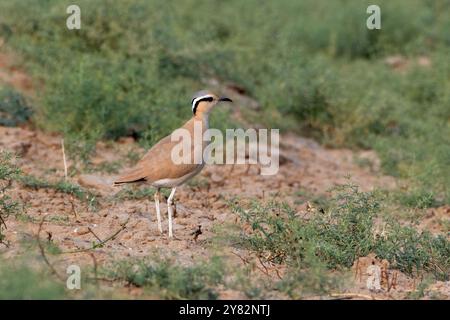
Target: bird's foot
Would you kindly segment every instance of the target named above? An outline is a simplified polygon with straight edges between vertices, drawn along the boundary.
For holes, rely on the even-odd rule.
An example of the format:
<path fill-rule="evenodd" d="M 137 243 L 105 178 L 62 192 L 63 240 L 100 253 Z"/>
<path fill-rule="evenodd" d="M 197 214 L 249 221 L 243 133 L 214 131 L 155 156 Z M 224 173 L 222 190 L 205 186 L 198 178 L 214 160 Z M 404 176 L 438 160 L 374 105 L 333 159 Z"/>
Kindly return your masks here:
<path fill-rule="evenodd" d="M 181 241 L 182 239 L 172 234 L 171 237 L 169 234 L 168 239 L 170 241 Z"/>

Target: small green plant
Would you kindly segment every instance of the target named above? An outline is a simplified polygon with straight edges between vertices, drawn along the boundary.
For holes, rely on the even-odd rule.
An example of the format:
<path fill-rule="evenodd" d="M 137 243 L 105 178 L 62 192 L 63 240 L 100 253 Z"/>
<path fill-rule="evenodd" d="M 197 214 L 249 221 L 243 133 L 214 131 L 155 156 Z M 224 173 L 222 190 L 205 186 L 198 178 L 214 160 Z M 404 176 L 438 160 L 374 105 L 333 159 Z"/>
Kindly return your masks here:
<path fill-rule="evenodd" d="M 97 200 L 95 195 L 88 191 L 77 185 L 64 180 L 53 182 L 33 176 L 29 175 L 23 175 L 18 179 L 21 184 L 25 187 L 30 188 L 35 190 L 42 189 L 52 189 L 58 192 L 67 194 L 72 195 L 82 201 L 88 203 L 89 206 L 95 209 L 97 205 Z"/>
<path fill-rule="evenodd" d="M 295 193 L 296 198 L 295 200 L 295 204 L 302 204 L 306 202 L 309 202 L 315 206 L 320 210 L 324 210 L 328 208 L 329 204 L 330 204 L 326 196 L 322 194 L 316 195 L 307 190 L 302 188 L 296 192 Z"/>
<path fill-rule="evenodd" d="M 411 299 L 416 300 L 424 297 L 427 289 L 430 285 L 432 283 L 432 279 L 428 278 L 425 278 L 418 284 L 415 290 L 410 292 L 408 295 L 408 299 Z"/>
<path fill-rule="evenodd" d="M 229 284 L 230 287 L 234 289 L 244 293 L 247 298 L 252 299 L 264 299 L 265 288 L 266 289 L 272 285 L 271 281 L 267 279 L 263 279 L 253 276 L 252 271 L 253 266 L 249 265 L 241 268 L 233 268 L 233 280 Z"/>
<path fill-rule="evenodd" d="M 255 201 L 246 207 L 233 203 L 232 208 L 240 217 L 243 225 L 251 226 L 251 232 L 241 232 L 232 239 L 234 243 L 254 252 L 272 263 L 282 263 L 299 270 L 306 268 L 313 262 L 329 269 L 346 269 L 351 267 L 356 258 L 375 252 L 382 259 L 387 259 L 395 268 L 414 276 L 430 271 L 437 279 L 449 279 L 450 271 L 450 241 L 441 235 L 434 236 L 427 232 L 419 232 L 414 228 L 401 225 L 393 219 L 386 221 L 385 233 L 381 236 L 375 230 L 375 219 L 383 209 L 376 193 L 360 192 L 355 185 L 344 185 L 335 189 L 333 198 L 329 199 L 329 209 L 317 212 L 306 218 L 298 214 L 286 204 L 271 202 L 265 205 Z M 317 261 L 311 260 L 313 256 Z"/>
<path fill-rule="evenodd" d="M 279 290 L 286 293 L 290 297 L 294 299 L 303 298 L 308 295 L 321 295 L 326 294 L 332 290 L 337 290 L 343 282 L 342 280 L 345 278 L 343 273 L 330 273 L 325 264 L 316 257 L 314 247 L 305 248 L 305 256 L 302 268 L 291 266 L 287 271 L 284 277 L 276 285 Z"/>
<path fill-rule="evenodd" d="M 18 203 L 12 200 L 10 196 L 7 193 L 8 189 L 10 189 L 12 185 L 13 180 L 17 178 L 20 173 L 20 171 L 17 167 L 13 162 L 13 156 L 11 153 L 4 151 L 0 151 L 0 243 L 4 243 L 4 236 L 3 232 L 6 227 L 6 220 L 9 215 L 13 213 L 17 212 L 18 207 Z"/>
<path fill-rule="evenodd" d="M 370 194 L 359 192 L 355 186 L 345 186 L 350 189 L 347 193 L 341 192 L 334 198 L 333 206 L 326 211 L 319 212 L 308 220 L 300 218 L 288 205 L 272 202 L 267 205 L 263 205 L 253 202 L 248 210 L 234 205 L 233 210 L 238 213 L 245 222 L 250 224 L 254 232 L 248 235 L 242 235 L 242 243 L 263 255 L 269 254 L 271 261 L 279 263 L 286 262 L 291 265 L 303 267 L 306 249 L 314 245 L 316 256 L 330 268 L 341 266 L 350 267 L 355 258 L 369 253 L 373 226 L 372 221 L 374 215 L 379 209 L 378 203 L 373 200 Z"/>
<path fill-rule="evenodd" d="M 119 262 L 103 271 L 110 279 L 127 282 L 129 284 L 139 287 L 143 287 L 146 291 L 163 299 L 216 299 L 218 294 L 215 287 L 223 281 L 223 271 L 220 259 L 216 257 L 207 262 L 199 262 L 192 266 L 183 266 L 176 264 L 171 258 L 161 258 L 156 256 L 151 259 L 138 259 Z"/>
<path fill-rule="evenodd" d="M 205 178 L 197 176 L 187 182 L 187 185 L 192 188 L 204 189 L 208 189 L 210 186 L 210 182 Z"/>
<path fill-rule="evenodd" d="M 7 299 L 41 299 L 45 300 L 50 299 L 60 299 L 65 298 L 65 292 L 63 283 L 55 281 L 50 275 L 40 264 L 38 269 L 36 261 L 31 268 L 28 260 L 18 259 L 14 261 L 8 261 L 0 257 L 0 289 L 0 300 Z"/>
<path fill-rule="evenodd" d="M 391 219 L 387 224 L 384 237 L 377 237 L 373 245 L 373 250 L 379 258 L 388 260 L 392 263 L 394 267 L 410 275 L 421 275 L 423 271 L 430 272 L 439 280 L 446 281 L 450 279 L 450 242 L 445 236 L 441 235 L 435 236 L 426 231 L 420 232 L 413 228 L 406 226 L 402 226 L 396 221 Z"/>
<path fill-rule="evenodd" d="M 5 126 L 15 126 L 19 125 L 28 121 L 32 115 L 32 110 L 23 96 L 19 93 L 9 88 L 0 89 L 0 125 Z"/>
<path fill-rule="evenodd" d="M 131 187 L 126 186 L 128 187 L 125 187 L 117 193 L 114 197 L 117 200 L 132 200 L 149 199 L 153 199 L 153 197 L 156 191 L 155 188 L 151 187 L 142 187 L 140 188 L 131 186 Z M 161 189 L 161 194 L 166 197 L 168 197 L 170 193 L 171 192 L 167 189 Z"/>
<path fill-rule="evenodd" d="M 429 190 L 416 189 L 411 191 L 403 191 L 405 192 L 400 191 L 394 194 L 394 198 L 402 205 L 407 207 L 423 209 L 425 208 L 436 207 L 443 204 L 437 200 L 434 193 Z"/>
<path fill-rule="evenodd" d="M 121 162 L 119 161 L 113 161 L 109 162 L 103 162 L 98 165 L 89 167 L 87 171 L 92 172 L 101 171 L 99 172 L 104 172 L 109 174 L 118 173 L 122 166 Z"/>

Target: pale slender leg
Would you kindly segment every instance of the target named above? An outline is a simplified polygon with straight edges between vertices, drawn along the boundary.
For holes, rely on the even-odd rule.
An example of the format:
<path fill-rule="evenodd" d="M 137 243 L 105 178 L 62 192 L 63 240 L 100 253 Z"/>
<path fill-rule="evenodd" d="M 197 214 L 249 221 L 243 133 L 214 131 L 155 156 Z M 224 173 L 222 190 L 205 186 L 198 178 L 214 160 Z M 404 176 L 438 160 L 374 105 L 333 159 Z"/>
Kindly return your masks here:
<path fill-rule="evenodd" d="M 167 201 L 168 211 L 168 215 L 169 233 L 169 238 L 172 238 L 173 236 L 172 225 L 173 207 L 173 199 L 176 189 L 176 187 L 172 188 L 172 189 Z"/>
<path fill-rule="evenodd" d="M 159 202 L 160 190 L 158 187 L 154 195 L 154 197 L 156 212 L 157 216 L 158 228 L 161 234 L 162 232 L 163 234 L 161 222 L 160 207 Z"/>

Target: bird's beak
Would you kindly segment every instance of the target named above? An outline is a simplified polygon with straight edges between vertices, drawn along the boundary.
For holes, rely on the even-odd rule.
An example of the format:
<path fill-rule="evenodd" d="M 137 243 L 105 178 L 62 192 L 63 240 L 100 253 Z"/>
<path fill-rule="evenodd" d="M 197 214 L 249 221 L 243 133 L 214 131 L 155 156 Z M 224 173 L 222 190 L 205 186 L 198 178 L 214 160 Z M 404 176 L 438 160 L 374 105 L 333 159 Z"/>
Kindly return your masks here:
<path fill-rule="evenodd" d="M 231 102 L 233 101 L 229 98 L 225 97 L 220 97 L 219 100 L 221 102 L 225 102 L 223 101 L 227 102 Z"/>

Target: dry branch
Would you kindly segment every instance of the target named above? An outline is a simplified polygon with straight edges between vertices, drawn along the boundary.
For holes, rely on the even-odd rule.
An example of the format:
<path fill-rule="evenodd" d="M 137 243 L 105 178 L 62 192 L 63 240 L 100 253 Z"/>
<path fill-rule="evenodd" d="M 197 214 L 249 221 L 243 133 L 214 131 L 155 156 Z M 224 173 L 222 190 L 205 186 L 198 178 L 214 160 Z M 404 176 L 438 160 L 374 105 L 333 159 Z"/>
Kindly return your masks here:
<path fill-rule="evenodd" d="M 45 250 L 42 244 L 40 237 L 40 232 L 41 234 L 43 224 L 45 221 L 46 216 L 44 216 L 40 222 L 38 231 L 37 236 L 36 235 L 38 245 L 40 250 L 41 256 L 43 257 L 44 261 L 47 265 L 51 271 L 59 280 L 64 281 L 64 278 L 60 275 L 58 273 L 48 259 L 45 253 Z"/>
<path fill-rule="evenodd" d="M 62 154 L 63 156 L 64 171 L 65 181 L 67 181 L 68 174 L 66 158 L 65 151 L 64 143 L 64 139 L 61 139 Z"/>
<path fill-rule="evenodd" d="M 356 293 L 334 293 L 330 294 L 331 297 L 350 298 L 359 298 L 369 300 L 384 300 L 384 299 L 369 295 Z"/>
<path fill-rule="evenodd" d="M 121 228 L 119 229 L 110 236 L 103 240 L 101 240 L 97 243 L 93 244 L 90 248 L 81 249 L 70 251 L 63 252 L 60 254 L 69 254 L 86 252 L 92 250 L 93 250 L 99 247 L 102 247 L 104 244 L 113 239 L 120 233 L 124 230 L 126 229 L 126 225 L 127 225 L 129 221 L 129 217 L 121 226 Z"/>

